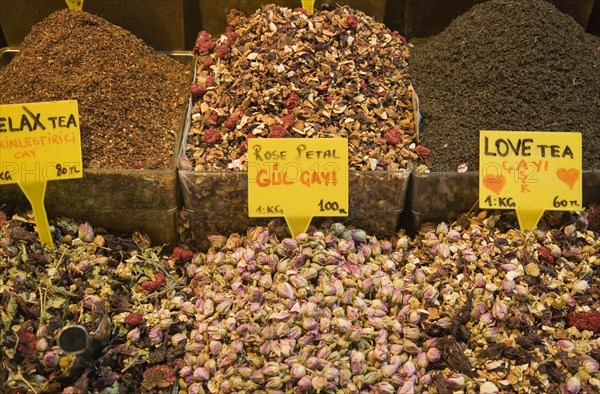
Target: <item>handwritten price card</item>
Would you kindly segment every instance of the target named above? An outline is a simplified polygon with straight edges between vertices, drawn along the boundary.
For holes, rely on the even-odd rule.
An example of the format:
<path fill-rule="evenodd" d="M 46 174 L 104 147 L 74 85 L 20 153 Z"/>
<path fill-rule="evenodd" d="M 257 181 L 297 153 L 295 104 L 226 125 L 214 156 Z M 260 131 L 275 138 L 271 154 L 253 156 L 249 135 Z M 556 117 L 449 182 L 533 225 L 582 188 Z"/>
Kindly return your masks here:
<path fill-rule="evenodd" d="M 348 144 L 346 139 L 331 138 L 311 139 L 298 138 L 266 139 L 248 139 L 248 216 L 253 217 L 267 217 L 284 216 L 293 236 L 305 232 L 314 216 L 348 216 Z"/>
<path fill-rule="evenodd" d="M 44 204 L 47 181 L 79 178 L 83 177 L 81 150 L 80 132 L 77 101 L 69 100 L 65 101 L 0 105 L 0 185 L 5 184 L 17 183 L 23 191 L 31 203 L 41 241 L 49 246 L 53 246 Z"/>
<path fill-rule="evenodd" d="M 82 164 L 80 134 L 77 101 L 71 100 L 67 101 L 0 105 L 0 147 L 2 151 L 0 161 L 0 184 L 41 182 L 51 180 L 82 178 Z"/>
<path fill-rule="evenodd" d="M 566 211 L 582 210 L 582 145 L 581 132 L 554 132 L 494 131 L 482 130 L 480 134 L 480 153 L 479 204 L 480 208 L 493 209 L 515 209 L 522 230 L 533 230 L 546 209 Z"/>

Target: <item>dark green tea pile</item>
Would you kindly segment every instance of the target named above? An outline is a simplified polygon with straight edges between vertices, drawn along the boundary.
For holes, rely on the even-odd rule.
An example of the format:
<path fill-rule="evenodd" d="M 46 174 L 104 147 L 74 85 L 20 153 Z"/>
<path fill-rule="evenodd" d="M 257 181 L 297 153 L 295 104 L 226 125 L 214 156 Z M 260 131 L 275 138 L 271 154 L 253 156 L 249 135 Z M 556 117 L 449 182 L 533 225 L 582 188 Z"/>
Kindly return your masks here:
<path fill-rule="evenodd" d="M 5 104 L 77 99 L 81 124 L 82 150 L 84 166 L 90 168 L 126 168 L 165 169 L 171 166 L 178 127 L 186 101 L 189 76 L 181 63 L 157 52 L 131 33 L 101 18 L 85 12 L 62 10 L 52 14 L 35 26 L 22 43 L 21 50 L 12 62 L 0 72 L 0 103 Z"/>
<path fill-rule="evenodd" d="M 422 125 L 421 143 L 432 150 L 429 167 L 436 171 L 455 171 L 460 164 L 467 163 L 469 170 L 477 170 L 479 129 L 502 130 L 579 131 L 583 133 L 583 169 L 600 169 L 600 47 L 597 40 L 590 36 L 570 17 L 560 12 L 552 5 L 542 0 L 493 0 L 476 6 L 453 22 L 445 31 L 421 44 L 416 44 L 410 58 L 411 72 L 413 83 L 421 101 Z"/>

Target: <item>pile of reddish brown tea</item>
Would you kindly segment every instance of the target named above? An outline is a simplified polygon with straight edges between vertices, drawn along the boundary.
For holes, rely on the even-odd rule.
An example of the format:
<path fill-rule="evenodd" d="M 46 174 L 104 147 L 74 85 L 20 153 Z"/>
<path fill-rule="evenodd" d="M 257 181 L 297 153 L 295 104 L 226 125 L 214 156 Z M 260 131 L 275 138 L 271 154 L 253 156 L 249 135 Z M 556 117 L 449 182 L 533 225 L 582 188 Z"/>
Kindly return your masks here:
<path fill-rule="evenodd" d="M 34 26 L 23 42 L 20 52 L 0 73 L 0 103 L 5 104 L 63 100 L 78 100 L 84 166 L 90 168 L 106 168 L 165 169 L 172 166 L 177 136 L 185 107 L 190 76 L 186 66 L 180 62 L 156 51 L 131 33 L 99 17 L 80 11 L 61 10 L 54 13 Z"/>

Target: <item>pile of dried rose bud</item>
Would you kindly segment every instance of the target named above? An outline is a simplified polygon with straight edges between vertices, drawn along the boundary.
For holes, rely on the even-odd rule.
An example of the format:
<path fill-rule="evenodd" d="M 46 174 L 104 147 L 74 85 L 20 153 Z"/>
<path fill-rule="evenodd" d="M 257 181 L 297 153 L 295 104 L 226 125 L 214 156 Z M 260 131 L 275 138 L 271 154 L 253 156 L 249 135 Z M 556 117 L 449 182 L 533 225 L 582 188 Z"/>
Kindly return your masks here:
<path fill-rule="evenodd" d="M 233 11 L 229 14 L 227 32 L 215 39 L 203 31 L 198 35 L 194 50 L 198 57 L 196 81 L 190 90 L 195 102 L 186 152 L 189 160 L 185 169 L 210 170 L 223 169 L 246 170 L 247 139 L 257 137 L 334 137 L 349 138 L 349 167 L 359 170 L 394 170 L 405 168 L 431 152 L 426 148 L 418 145 L 418 133 L 413 103 L 416 99 L 408 75 L 408 46 L 404 38 L 361 12 L 342 7 L 309 15 L 302 9 L 293 10 L 267 4 L 248 18 Z"/>
<path fill-rule="evenodd" d="M 177 384 L 179 393 L 292 392 L 402 393 L 458 390 L 483 393 L 507 392 L 594 392 L 600 389 L 600 348 L 599 235 L 590 230 L 584 213 L 535 232 L 519 232 L 513 218 L 482 212 L 477 216 L 464 217 L 451 225 L 424 226 L 414 240 L 402 233 L 381 240 L 337 223 L 293 238 L 277 239 L 274 228 L 252 227 L 246 235 L 210 236 L 211 249 L 204 254 L 176 248 L 171 256 L 161 257 L 159 248 L 149 248 L 140 233 L 129 239 L 94 233 L 92 226 L 64 221 L 52 224 L 60 243 L 57 251 L 41 250 L 29 218 L 14 218 L 3 224 L 0 235 L 2 321 L 2 384 L 17 394 L 28 391 L 79 392 L 157 390 Z M 65 355 L 56 346 L 56 333 L 63 325 L 77 322 L 99 337 L 96 312 L 103 304 L 111 329 L 104 333 L 104 347 L 88 357 Z"/>

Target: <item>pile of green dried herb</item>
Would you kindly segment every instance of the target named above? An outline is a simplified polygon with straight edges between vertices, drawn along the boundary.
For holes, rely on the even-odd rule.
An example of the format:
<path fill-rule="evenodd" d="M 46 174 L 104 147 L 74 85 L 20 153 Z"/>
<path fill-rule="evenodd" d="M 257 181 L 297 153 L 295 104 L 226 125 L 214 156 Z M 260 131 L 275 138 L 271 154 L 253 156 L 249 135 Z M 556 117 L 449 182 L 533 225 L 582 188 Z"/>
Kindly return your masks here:
<path fill-rule="evenodd" d="M 412 80 L 420 99 L 422 119 L 420 142 L 432 150 L 428 165 L 435 171 L 456 171 L 459 165 L 466 163 L 470 170 L 478 170 L 478 150 L 479 130 L 579 131 L 583 133 L 583 169 L 600 169 L 600 40 L 589 35 L 570 17 L 560 12 L 552 5 L 542 0 L 493 0 L 475 6 L 470 11 L 455 19 L 447 29 L 438 35 L 415 45 L 409 61 Z"/>

